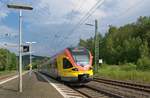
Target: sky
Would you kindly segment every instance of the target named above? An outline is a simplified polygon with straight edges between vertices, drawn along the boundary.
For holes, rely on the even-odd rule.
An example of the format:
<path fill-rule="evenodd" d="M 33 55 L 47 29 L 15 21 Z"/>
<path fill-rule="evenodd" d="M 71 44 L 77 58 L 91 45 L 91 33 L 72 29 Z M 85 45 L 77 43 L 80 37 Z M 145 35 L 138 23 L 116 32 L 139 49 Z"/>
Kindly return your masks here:
<path fill-rule="evenodd" d="M 33 11 L 23 11 L 23 23 L 22 27 L 23 37 L 23 43 L 30 41 L 38 42 L 32 46 L 33 54 L 37 55 L 46 56 L 51 56 L 62 50 L 67 47 L 72 46 L 76 46 L 78 43 L 80 38 L 83 39 L 87 39 L 94 36 L 94 27 L 86 25 L 86 23 L 93 24 L 95 19 L 99 20 L 98 21 L 98 31 L 104 36 L 107 32 L 109 25 L 118 26 L 116 27 L 122 26 L 126 24 L 131 23 L 136 21 L 138 17 L 143 16 L 150 16 L 150 0 L 0 0 L 0 47 L 4 47 L 18 54 L 19 32 L 19 10 L 16 10 L 7 8 L 7 4 L 12 3 L 18 3 L 29 4 L 33 6 Z"/>

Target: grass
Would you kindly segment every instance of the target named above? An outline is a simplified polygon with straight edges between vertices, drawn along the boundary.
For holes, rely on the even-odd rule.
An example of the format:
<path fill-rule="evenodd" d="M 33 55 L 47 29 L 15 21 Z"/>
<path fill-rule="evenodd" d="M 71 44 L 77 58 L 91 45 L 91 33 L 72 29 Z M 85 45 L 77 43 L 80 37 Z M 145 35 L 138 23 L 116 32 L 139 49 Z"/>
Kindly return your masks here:
<path fill-rule="evenodd" d="M 6 70 L 4 71 L 0 71 L 0 77 L 4 77 L 9 75 L 14 74 L 18 71 L 14 70 L 10 70 L 12 71 Z"/>
<path fill-rule="evenodd" d="M 136 70 L 136 66 L 129 65 L 125 66 L 126 65 L 121 66 L 113 65 L 114 66 L 108 65 L 107 66 L 105 65 L 103 66 L 102 64 L 102 67 L 100 67 L 97 74 L 96 75 L 107 78 L 115 79 L 120 80 L 125 80 L 130 81 L 144 83 L 148 83 L 149 85 L 150 81 L 150 71 L 144 71 Z"/>

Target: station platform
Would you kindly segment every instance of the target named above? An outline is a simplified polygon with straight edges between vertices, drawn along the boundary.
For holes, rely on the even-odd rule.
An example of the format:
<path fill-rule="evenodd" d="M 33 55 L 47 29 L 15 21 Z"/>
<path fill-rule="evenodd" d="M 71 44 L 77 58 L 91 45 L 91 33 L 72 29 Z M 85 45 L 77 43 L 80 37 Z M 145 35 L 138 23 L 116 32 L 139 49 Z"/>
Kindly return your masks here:
<path fill-rule="evenodd" d="M 51 85 L 45 80 L 36 72 L 32 72 L 32 75 L 29 75 L 29 73 L 27 73 L 24 75 L 23 76 L 23 92 L 21 93 L 18 92 L 18 78 L 16 78 L 12 80 L 7 82 L 0 85 L 0 98 L 63 98 L 63 96 Z"/>

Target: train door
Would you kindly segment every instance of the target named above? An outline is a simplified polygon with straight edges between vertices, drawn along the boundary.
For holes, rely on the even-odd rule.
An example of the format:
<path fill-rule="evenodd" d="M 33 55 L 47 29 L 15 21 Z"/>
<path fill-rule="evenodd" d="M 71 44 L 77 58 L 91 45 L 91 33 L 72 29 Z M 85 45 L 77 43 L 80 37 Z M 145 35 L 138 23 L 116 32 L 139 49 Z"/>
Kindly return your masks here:
<path fill-rule="evenodd" d="M 50 66 L 49 71 L 50 75 L 52 75 L 52 62 L 50 60 L 49 68 Z"/>
<path fill-rule="evenodd" d="M 58 56 L 57 61 L 57 69 L 58 77 L 61 77 L 62 73 L 62 61 L 61 56 Z"/>
<path fill-rule="evenodd" d="M 57 59 L 55 59 L 54 65 L 54 69 L 55 77 L 59 76 L 58 75 L 57 66 Z"/>
<path fill-rule="evenodd" d="M 57 77 L 58 73 L 57 68 L 57 59 L 55 59 L 53 63 L 53 73 L 54 77 Z"/>

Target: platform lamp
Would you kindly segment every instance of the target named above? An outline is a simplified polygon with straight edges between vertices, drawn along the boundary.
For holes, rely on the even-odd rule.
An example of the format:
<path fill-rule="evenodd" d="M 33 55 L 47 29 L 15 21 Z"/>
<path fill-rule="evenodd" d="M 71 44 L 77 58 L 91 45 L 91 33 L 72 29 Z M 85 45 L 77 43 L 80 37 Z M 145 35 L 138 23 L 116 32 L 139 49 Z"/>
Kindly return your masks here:
<path fill-rule="evenodd" d="M 8 6 L 6 7 L 14 9 L 18 9 L 20 14 L 19 15 L 19 92 L 22 92 L 22 10 L 32 10 L 33 9 L 31 5 L 21 4 L 11 3 L 6 5 Z"/>

